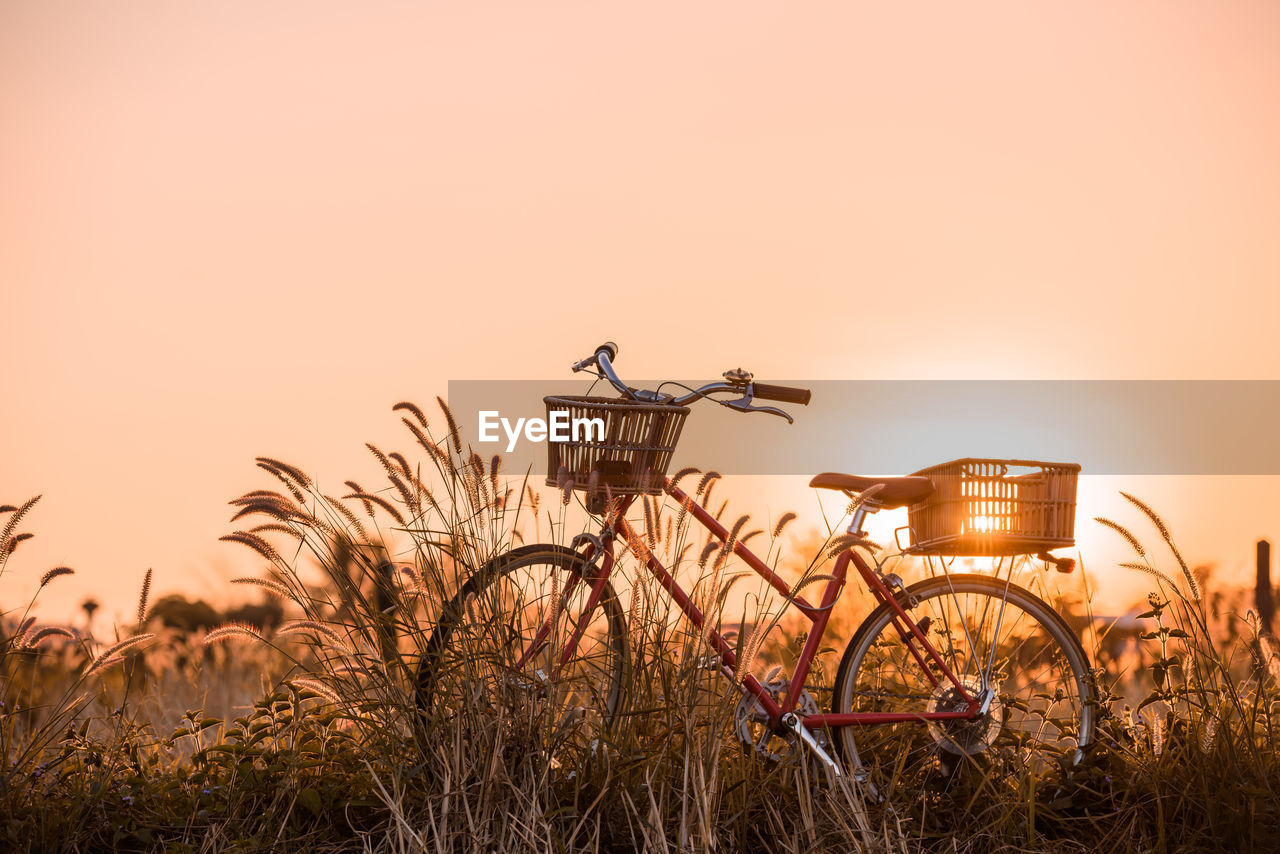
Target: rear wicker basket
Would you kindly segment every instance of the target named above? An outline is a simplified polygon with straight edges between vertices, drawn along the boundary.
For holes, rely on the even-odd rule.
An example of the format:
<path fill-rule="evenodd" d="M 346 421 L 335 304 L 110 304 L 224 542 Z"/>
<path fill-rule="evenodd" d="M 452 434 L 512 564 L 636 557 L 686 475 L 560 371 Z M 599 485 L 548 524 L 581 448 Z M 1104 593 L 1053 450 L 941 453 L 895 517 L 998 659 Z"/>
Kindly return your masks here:
<path fill-rule="evenodd" d="M 689 409 L 683 406 L 640 402 L 623 399 L 579 396 L 549 396 L 544 398 L 550 423 L 553 412 L 567 411 L 570 425 L 578 419 L 600 419 L 604 424 L 603 434 L 587 435 L 585 428 L 565 442 L 548 442 L 548 465 L 547 484 L 586 492 L 588 508 L 593 512 L 602 511 L 606 488 L 611 495 L 661 494 L 664 478 Z"/>
<path fill-rule="evenodd" d="M 913 545 L 906 551 L 916 554 L 988 556 L 1031 554 L 1074 545 L 1074 521 L 1079 465 L 1031 461 L 968 458 L 930 467 L 914 474 L 931 478 L 936 489 L 928 499 L 908 509 Z"/>

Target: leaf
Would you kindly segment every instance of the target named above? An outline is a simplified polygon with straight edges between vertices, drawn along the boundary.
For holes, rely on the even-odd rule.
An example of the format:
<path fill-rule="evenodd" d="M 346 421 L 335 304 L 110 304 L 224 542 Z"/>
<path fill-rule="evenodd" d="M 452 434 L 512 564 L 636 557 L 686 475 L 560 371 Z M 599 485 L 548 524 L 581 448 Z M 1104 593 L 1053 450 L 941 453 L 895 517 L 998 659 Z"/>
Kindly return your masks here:
<path fill-rule="evenodd" d="M 315 816 L 319 816 L 322 808 L 321 799 L 319 793 L 313 788 L 304 788 L 298 792 L 298 802 Z"/>
<path fill-rule="evenodd" d="M 1158 701 L 1162 701 L 1164 694 L 1160 691 L 1152 691 L 1137 707 L 1135 711 L 1140 711 L 1147 706 Z"/>

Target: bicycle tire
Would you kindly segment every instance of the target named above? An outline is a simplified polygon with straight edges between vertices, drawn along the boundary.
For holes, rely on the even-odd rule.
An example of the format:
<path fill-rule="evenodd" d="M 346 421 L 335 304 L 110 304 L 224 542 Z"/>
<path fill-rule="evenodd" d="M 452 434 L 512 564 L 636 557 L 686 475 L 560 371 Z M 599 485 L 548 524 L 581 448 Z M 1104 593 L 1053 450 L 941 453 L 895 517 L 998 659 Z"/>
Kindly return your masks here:
<path fill-rule="evenodd" d="M 416 675 L 415 702 L 421 716 L 449 715 L 474 709 L 451 708 L 463 698 L 475 698 L 475 680 L 489 681 L 484 687 L 493 701 L 512 680 L 537 691 L 544 706 L 550 701 L 556 713 L 594 710 L 605 728 L 610 727 L 621 710 L 629 657 L 625 615 L 613 589 L 607 580 L 572 659 L 562 669 L 551 666 L 558 640 L 566 639 L 579 622 L 590 584 L 582 579 L 588 564 L 579 553 L 559 545 L 537 544 L 514 549 L 492 560 L 471 576 L 442 609 L 440 618 L 424 646 Z M 551 613 L 557 618 L 548 644 L 519 670 L 515 666 L 537 626 Z M 567 603 L 563 592 L 570 578 L 576 583 Z M 555 570 L 564 573 L 558 588 L 552 576 Z M 544 585 L 531 592 L 527 586 L 535 582 Z M 555 597 L 561 600 L 558 610 L 552 605 Z"/>
<path fill-rule="evenodd" d="M 877 726 L 847 726 L 837 734 L 836 746 L 854 776 L 868 784 L 876 798 L 891 798 L 897 793 L 951 787 L 968 768 L 981 767 L 984 781 L 1012 778 L 1030 769 L 1037 774 L 1079 761 L 1093 737 L 1095 696 L 1086 653 L 1071 628 L 1048 604 L 1022 587 L 979 575 L 958 574 L 934 577 L 911 585 L 898 597 L 909 617 L 924 629 L 952 671 L 971 689 L 981 689 L 981 671 L 989 670 L 999 688 L 989 714 L 974 721 L 925 723 L 917 721 Z M 957 710 L 964 705 L 951 682 L 939 673 L 940 686 L 932 687 L 894 626 L 895 609 L 883 602 L 861 625 L 848 644 L 837 671 L 832 702 L 836 712 L 896 711 L 912 713 Z M 1022 672 L 1046 651 L 1050 652 L 1042 670 Z M 1020 630 L 1008 605 L 1030 619 Z M 997 635 L 994 652 L 984 630 Z M 1023 724 L 1029 722 L 1041 730 L 1033 735 Z M 1038 638 L 1028 658 L 1025 645 Z M 974 613 L 976 604 L 983 604 L 981 618 Z M 1013 626 L 1007 636 L 999 624 Z M 1018 640 L 1010 648 L 1002 637 Z M 955 617 L 966 631 L 956 631 Z M 970 608 L 959 604 L 967 596 Z"/>

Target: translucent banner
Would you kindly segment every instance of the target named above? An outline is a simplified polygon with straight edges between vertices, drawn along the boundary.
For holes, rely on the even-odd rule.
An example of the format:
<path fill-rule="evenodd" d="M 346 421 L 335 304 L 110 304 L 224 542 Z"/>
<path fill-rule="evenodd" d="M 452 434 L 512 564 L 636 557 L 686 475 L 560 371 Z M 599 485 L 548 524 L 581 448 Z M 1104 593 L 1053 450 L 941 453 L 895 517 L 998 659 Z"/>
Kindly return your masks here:
<path fill-rule="evenodd" d="M 811 405 L 778 404 L 756 399 L 754 406 L 776 406 L 794 417 L 794 425 L 771 413 L 738 411 L 703 399 L 690 404 L 673 443 L 673 424 L 655 418 L 627 427 L 614 412 L 610 429 L 639 444 L 674 445 L 669 470 L 689 465 L 726 474 L 805 475 L 826 471 L 899 475 L 959 457 L 988 457 L 1080 463 L 1085 474 L 1130 475 L 1280 475 L 1280 381 L 843 381 L 769 380 L 773 383 L 813 389 Z M 536 475 L 546 474 L 550 442 L 562 439 L 575 448 L 582 442 L 622 440 L 593 431 L 604 427 L 590 422 L 591 406 L 549 418 L 545 395 L 587 395 L 589 383 L 570 381 L 451 381 L 448 397 L 466 442 L 482 455 L 503 454 L 507 472 L 530 470 Z M 594 387 L 597 396 L 617 402 L 617 395 L 602 383 Z M 679 385 L 669 384 L 662 390 L 683 394 Z M 657 383 L 637 383 L 637 387 L 654 388 Z M 645 412 L 624 417 L 641 420 Z"/>

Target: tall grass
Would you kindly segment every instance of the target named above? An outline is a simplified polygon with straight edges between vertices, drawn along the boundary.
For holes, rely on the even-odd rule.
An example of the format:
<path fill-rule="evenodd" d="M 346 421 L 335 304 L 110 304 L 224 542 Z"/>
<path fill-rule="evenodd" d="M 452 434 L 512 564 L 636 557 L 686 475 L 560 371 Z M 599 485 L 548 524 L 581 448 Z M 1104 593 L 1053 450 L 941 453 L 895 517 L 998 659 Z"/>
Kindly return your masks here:
<path fill-rule="evenodd" d="M 67 797 L 70 811 L 41 816 L 43 825 L 73 823 L 102 802 L 107 779 L 125 762 L 120 750 L 135 726 L 124 714 L 128 688 L 116 695 L 108 681 L 125 670 L 154 635 L 140 630 L 103 644 L 92 644 L 72 628 L 39 624 L 35 611 L 38 595 L 48 584 L 75 573 L 70 567 L 56 567 L 44 572 L 34 593 L 20 609 L 0 614 L 0 626 L 6 627 L 0 649 L 0 817 L 9 819 L 4 826 L 9 842 L 29 845 L 36 811 L 44 809 L 51 791 Z M 7 517 L 0 531 L 0 581 L 7 584 L 12 554 L 33 535 L 17 528 L 41 497 L 37 496 L 19 506 L 3 505 L 0 513 Z M 115 695 L 122 699 L 113 712 L 96 718 L 86 714 L 93 706 L 108 707 Z M 144 614 L 151 576 L 148 570 L 139 604 L 139 614 Z"/>
<path fill-rule="evenodd" d="M 387 815 L 384 842 L 394 848 L 422 846 L 435 850 L 632 849 L 714 850 L 766 845 L 809 850 L 837 844 L 879 848 L 856 790 L 818 785 L 810 767 L 769 767 L 742 752 L 731 734 L 734 701 L 714 667 L 705 633 L 686 630 L 648 576 L 633 571 L 654 550 L 676 572 L 692 573 L 692 596 L 711 623 L 724 627 L 727 593 L 742 576 L 727 571 L 732 548 L 693 540 L 689 514 L 647 499 L 636 503 L 636 537 L 619 549 L 618 572 L 634 581 L 625 598 L 633 673 L 623 714 L 610 729 L 591 725 L 588 718 L 550 715 L 532 699 L 496 710 L 483 695 L 450 698 L 461 707 L 420 716 L 414 696 L 416 666 L 441 607 L 469 575 L 514 546 L 541 540 L 566 544 L 589 523 L 568 491 L 543 497 L 527 480 L 503 477 L 498 458 L 485 460 L 464 447 L 447 407 L 440 405 L 445 428 L 437 440 L 422 410 L 401 403 L 420 461 L 369 447 L 389 485 L 375 492 L 348 481 L 349 513 L 301 470 L 277 460 L 258 460 L 284 489 L 251 492 L 235 502 L 243 517 L 267 516 L 268 522 L 228 536 L 268 561 L 261 584 L 286 596 L 301 618 L 281 628 L 297 648 L 297 666 L 325 704 L 349 722 L 364 751 L 360 764 Z M 774 617 L 757 608 L 745 631 L 729 631 L 741 649 L 758 648 Z M 211 634 L 214 641 L 261 640 L 232 625 Z M 730 526 L 736 540 L 762 536 L 742 516 Z M 716 475 L 703 476 L 695 497 L 707 504 Z M 292 543 L 292 556 L 260 537 L 267 533 Z"/>
<path fill-rule="evenodd" d="M 612 723 L 592 714 L 569 714 L 519 683 L 496 703 L 491 691 L 452 692 L 425 714 L 417 703 L 418 668 L 445 603 L 482 568 L 514 548 L 543 541 L 568 545 L 577 533 L 599 529 L 570 492 L 546 490 L 471 450 L 442 400 L 435 416 L 410 403 L 398 403 L 410 451 L 368 447 L 377 478 L 332 482 L 278 458 L 258 458 L 266 482 L 230 503 L 236 529 L 223 538 L 256 554 L 262 571 L 235 581 L 283 602 L 287 619 L 272 630 L 231 622 L 190 638 L 159 630 L 142 606 L 135 632 L 91 647 L 31 625 L 15 612 L 3 650 L 0 837 L 13 850 L 69 850 L 704 851 L 1275 850 L 1280 817 L 1277 805 L 1277 647 L 1242 615 L 1238 637 L 1223 638 L 1200 580 L 1187 568 L 1163 519 L 1134 498 L 1135 514 L 1159 536 L 1159 556 L 1120 522 L 1105 522 L 1136 549 L 1132 568 L 1153 579 L 1141 672 L 1098 671 L 1100 736 L 1082 764 L 1060 768 L 1049 787 L 1029 774 L 1007 786 L 877 803 L 776 739 L 766 745 L 781 761 L 769 761 L 743 748 L 735 731 L 738 696 L 717 670 L 707 636 L 678 619 L 662 589 L 638 568 L 652 552 L 668 566 L 739 654 L 740 668 L 767 683 L 784 675 L 800 639 L 778 600 L 737 567 L 730 549 L 696 532 L 687 509 L 646 498 L 628 512 L 636 537 L 617 546 L 617 583 L 631 658 L 621 714 Z M 763 521 L 735 515 L 715 493 L 718 475 L 687 470 L 677 474 L 732 532 L 801 586 L 824 583 L 837 536 L 788 537 L 794 513 Z M 836 648 L 819 659 L 812 681 L 816 701 L 827 705 Z M 1136 679 L 1146 684 L 1141 699 L 1128 700 L 1121 688 Z M 4 541 L 29 508 L 10 508 Z M 486 651 L 462 645 L 454 660 L 480 659 Z M 225 683 L 239 691 L 202 696 L 202 687 Z M 501 632 L 504 615 L 490 611 L 492 633 Z M 802 542 L 804 557 L 784 557 Z"/>

